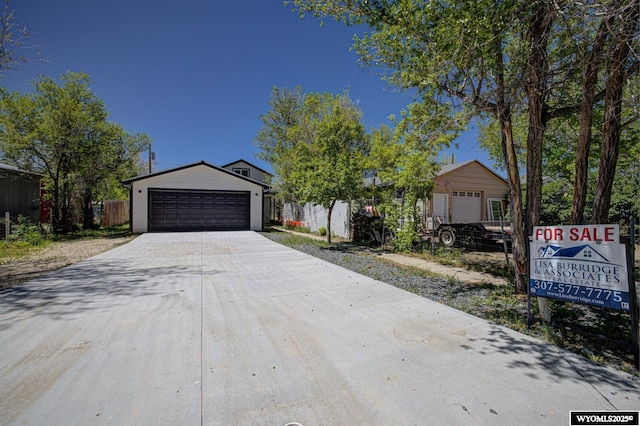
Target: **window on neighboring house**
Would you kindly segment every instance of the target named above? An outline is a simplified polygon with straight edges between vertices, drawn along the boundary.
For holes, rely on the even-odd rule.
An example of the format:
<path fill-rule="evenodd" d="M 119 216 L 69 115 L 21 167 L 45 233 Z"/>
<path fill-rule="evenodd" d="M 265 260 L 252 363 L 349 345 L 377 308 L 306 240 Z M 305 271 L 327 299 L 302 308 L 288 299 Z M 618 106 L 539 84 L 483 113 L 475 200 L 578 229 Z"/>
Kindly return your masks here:
<path fill-rule="evenodd" d="M 487 198 L 488 210 L 488 219 L 491 221 L 495 221 L 504 220 L 505 216 L 504 206 L 503 204 L 503 200 L 499 198 Z"/>
<path fill-rule="evenodd" d="M 232 171 L 236 173 L 246 177 L 250 177 L 250 169 L 246 168 L 233 168 Z"/>

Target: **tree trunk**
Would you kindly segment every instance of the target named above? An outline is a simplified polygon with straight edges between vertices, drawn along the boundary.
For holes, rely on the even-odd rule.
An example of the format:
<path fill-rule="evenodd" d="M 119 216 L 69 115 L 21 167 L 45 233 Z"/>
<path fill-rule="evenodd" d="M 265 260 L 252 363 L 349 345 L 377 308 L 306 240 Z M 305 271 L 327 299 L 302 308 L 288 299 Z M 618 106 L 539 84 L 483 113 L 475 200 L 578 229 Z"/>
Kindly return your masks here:
<path fill-rule="evenodd" d="M 56 233 L 59 231 L 61 219 L 61 215 L 60 172 L 60 168 L 59 165 L 53 174 L 53 171 L 49 173 L 52 183 L 52 188 L 53 204 L 51 212 L 50 211 L 51 216 L 52 232 Z"/>
<path fill-rule="evenodd" d="M 330 244 L 331 242 L 331 222 L 332 212 L 336 202 L 337 201 L 333 200 L 330 203 L 327 214 L 327 243 Z"/>
<path fill-rule="evenodd" d="M 70 232 L 72 228 L 72 224 L 73 220 L 72 217 L 73 211 L 71 201 L 71 194 L 70 185 L 67 179 L 62 183 L 61 200 L 61 214 L 60 221 L 58 225 L 58 232 L 62 234 L 66 234 Z"/>
<path fill-rule="evenodd" d="M 610 25 L 611 25 L 613 17 L 602 21 L 595 39 L 583 73 L 582 96 L 580 111 L 580 124 L 576 155 L 575 174 L 572 209 L 570 223 L 574 225 L 580 225 L 585 223 L 584 212 L 586 204 L 588 172 L 588 158 L 591 142 L 593 118 L 593 106 L 599 70 L 602 60 L 602 54 Z"/>
<path fill-rule="evenodd" d="M 86 189 L 83 193 L 82 198 L 82 226 L 84 230 L 94 228 L 94 218 L 92 202 L 93 197 L 90 189 Z"/>
<path fill-rule="evenodd" d="M 520 178 L 515 146 L 513 138 L 511 115 L 510 109 L 507 108 L 501 112 L 500 117 L 501 137 L 503 154 L 507 168 L 507 174 L 509 189 L 509 194 L 512 237 L 512 253 L 514 261 L 514 267 L 515 279 L 514 288 L 516 293 L 527 293 L 527 270 L 528 256 L 527 243 L 528 243 L 523 221 L 522 200 L 522 194 Z"/>
<path fill-rule="evenodd" d="M 536 3 L 528 29 L 529 42 L 528 75 L 526 90 L 529 109 L 529 120 L 527 140 L 527 191 L 526 200 L 525 231 L 527 236 L 533 234 L 533 227 L 539 224 L 541 210 L 542 190 L 542 159 L 543 141 L 547 123 L 547 113 L 546 98 L 548 90 L 548 63 L 547 48 L 550 29 L 556 12 L 555 5 L 549 1 L 541 1 Z M 538 297 L 538 303 L 540 315 L 546 322 L 550 322 L 550 313 L 547 299 Z"/>
<path fill-rule="evenodd" d="M 620 135 L 622 130 L 621 123 L 623 88 L 626 77 L 626 70 L 625 65 L 628 61 L 631 54 L 630 45 L 637 32 L 637 22 L 639 15 L 639 1 L 635 0 L 629 4 L 627 8 L 619 14 L 621 21 L 618 33 L 614 35 L 615 41 L 607 61 L 607 79 L 605 91 L 605 108 L 603 125 L 602 129 L 603 137 L 598 176 L 595 190 L 592 217 L 592 223 L 606 223 L 608 219 L 612 187 L 615 174 L 619 150 Z"/>
<path fill-rule="evenodd" d="M 53 207 L 50 213 L 51 217 L 52 230 L 55 234 L 58 230 L 61 218 L 60 190 L 59 185 L 59 181 L 56 176 L 56 178 L 52 178 L 53 186 Z"/>
<path fill-rule="evenodd" d="M 504 78 L 503 52 L 500 37 L 496 36 L 495 50 L 497 71 L 496 80 L 496 109 L 495 113 L 499 121 L 501 132 L 501 145 L 507 171 L 507 179 L 509 187 L 509 194 L 511 217 L 512 241 L 512 251 L 514 262 L 515 283 L 514 287 L 515 293 L 525 293 L 527 288 L 526 282 L 527 268 L 527 236 L 524 230 L 522 206 L 522 193 L 519 169 L 513 136 L 511 107 L 506 100 Z"/>
<path fill-rule="evenodd" d="M 527 140 L 527 186 L 525 228 L 527 235 L 532 235 L 533 227 L 539 224 L 541 207 L 542 177 L 542 158 L 543 140 L 546 129 L 547 120 L 546 113 L 546 98 L 548 90 L 548 64 L 547 49 L 549 34 L 555 11 L 553 4 L 548 1 L 542 1 L 537 3 L 528 28 L 528 34 L 530 45 L 528 63 L 528 80 L 526 88 L 529 110 L 529 120 Z"/>

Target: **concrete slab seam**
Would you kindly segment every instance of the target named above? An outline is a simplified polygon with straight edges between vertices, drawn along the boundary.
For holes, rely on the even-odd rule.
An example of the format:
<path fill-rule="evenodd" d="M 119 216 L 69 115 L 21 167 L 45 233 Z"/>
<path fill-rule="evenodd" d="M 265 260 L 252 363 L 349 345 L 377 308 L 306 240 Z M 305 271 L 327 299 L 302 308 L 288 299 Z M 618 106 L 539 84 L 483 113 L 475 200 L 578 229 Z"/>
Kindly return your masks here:
<path fill-rule="evenodd" d="M 618 410 L 618 407 L 602 392 L 600 390 L 592 381 L 581 372 L 579 368 L 572 363 L 571 360 L 564 356 L 556 349 L 556 353 L 558 353 L 565 361 L 578 375 L 582 377 L 587 384 L 611 406 L 613 410 Z"/>
<path fill-rule="evenodd" d="M 200 406 L 200 422 L 201 426 L 204 425 L 204 337 L 204 322 L 203 291 L 204 257 L 203 236 L 200 234 L 200 307 Z"/>

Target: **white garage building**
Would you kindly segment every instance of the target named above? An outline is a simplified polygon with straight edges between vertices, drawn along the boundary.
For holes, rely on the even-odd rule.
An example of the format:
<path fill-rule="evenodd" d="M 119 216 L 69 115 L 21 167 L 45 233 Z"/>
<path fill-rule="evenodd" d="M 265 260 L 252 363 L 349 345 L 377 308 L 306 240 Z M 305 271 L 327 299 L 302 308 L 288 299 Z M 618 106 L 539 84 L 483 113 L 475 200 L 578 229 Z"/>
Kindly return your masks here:
<path fill-rule="evenodd" d="M 259 231 L 263 229 L 264 193 L 269 191 L 269 185 L 203 161 L 167 170 L 137 177 L 122 182 L 130 187 L 130 226 L 133 233 L 185 231 L 254 230 Z"/>

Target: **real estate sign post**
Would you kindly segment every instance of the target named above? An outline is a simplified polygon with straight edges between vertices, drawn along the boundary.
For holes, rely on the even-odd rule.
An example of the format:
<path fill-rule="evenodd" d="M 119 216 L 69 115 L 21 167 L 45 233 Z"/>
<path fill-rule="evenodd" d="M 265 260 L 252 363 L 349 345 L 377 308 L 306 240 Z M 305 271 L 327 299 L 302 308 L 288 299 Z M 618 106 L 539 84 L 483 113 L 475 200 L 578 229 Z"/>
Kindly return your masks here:
<path fill-rule="evenodd" d="M 632 275 L 625 244 L 620 243 L 619 226 L 614 224 L 601 225 L 559 226 L 534 227 L 529 256 L 529 295 L 579 303 L 630 312 L 634 321 L 637 299 Z M 633 328 L 635 334 L 637 330 L 637 323 Z"/>

